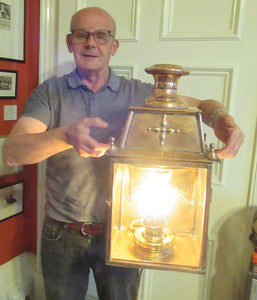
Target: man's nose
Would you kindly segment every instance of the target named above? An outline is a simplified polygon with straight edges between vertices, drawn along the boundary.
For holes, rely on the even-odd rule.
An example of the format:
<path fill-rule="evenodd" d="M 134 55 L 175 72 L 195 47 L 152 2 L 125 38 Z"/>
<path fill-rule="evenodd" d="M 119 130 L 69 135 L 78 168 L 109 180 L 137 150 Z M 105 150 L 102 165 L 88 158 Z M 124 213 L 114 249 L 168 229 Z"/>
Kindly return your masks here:
<path fill-rule="evenodd" d="M 89 34 L 86 41 L 86 45 L 95 45 L 96 43 L 96 42 L 92 33 L 89 33 Z"/>

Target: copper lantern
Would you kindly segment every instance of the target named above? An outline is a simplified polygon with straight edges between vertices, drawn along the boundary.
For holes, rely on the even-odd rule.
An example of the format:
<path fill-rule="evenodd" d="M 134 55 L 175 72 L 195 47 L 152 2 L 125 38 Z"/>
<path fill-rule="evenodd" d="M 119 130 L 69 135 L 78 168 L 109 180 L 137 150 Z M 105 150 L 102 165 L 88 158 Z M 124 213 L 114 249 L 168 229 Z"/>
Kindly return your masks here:
<path fill-rule="evenodd" d="M 201 114 L 198 108 L 186 107 L 177 94 L 177 84 L 180 77 L 190 73 L 182 67 L 175 65 L 162 65 L 158 64 L 146 69 L 146 72 L 152 74 L 155 80 L 155 89 L 153 93 L 145 102 L 144 107 L 131 107 L 120 145 L 116 147 L 113 139 L 109 153 L 111 162 L 112 178 L 111 195 L 107 202 L 108 212 L 106 260 L 108 264 L 131 267 L 150 268 L 187 271 L 200 273 L 204 271 L 206 256 L 206 245 L 207 239 L 209 207 L 211 196 L 211 182 L 212 162 L 219 160 L 215 155 L 213 144 L 209 147 L 205 146 Z"/>

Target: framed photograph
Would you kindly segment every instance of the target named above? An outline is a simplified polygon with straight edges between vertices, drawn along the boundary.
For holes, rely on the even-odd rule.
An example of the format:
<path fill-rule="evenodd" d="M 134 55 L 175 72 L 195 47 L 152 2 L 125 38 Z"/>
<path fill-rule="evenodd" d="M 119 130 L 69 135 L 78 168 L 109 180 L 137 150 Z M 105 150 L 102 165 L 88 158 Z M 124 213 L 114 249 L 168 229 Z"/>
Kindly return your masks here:
<path fill-rule="evenodd" d="M 22 212 L 23 212 L 23 182 L 19 182 L 12 185 L 7 186 L 0 188 L 0 221 L 9 218 Z"/>
<path fill-rule="evenodd" d="M 0 70 L 0 98 L 16 98 L 17 96 L 17 71 Z"/>
<path fill-rule="evenodd" d="M 0 52 L 0 59 L 17 61 L 24 62 L 25 39 L 25 0 L 0 0 L 0 39 L 1 43 Z"/>

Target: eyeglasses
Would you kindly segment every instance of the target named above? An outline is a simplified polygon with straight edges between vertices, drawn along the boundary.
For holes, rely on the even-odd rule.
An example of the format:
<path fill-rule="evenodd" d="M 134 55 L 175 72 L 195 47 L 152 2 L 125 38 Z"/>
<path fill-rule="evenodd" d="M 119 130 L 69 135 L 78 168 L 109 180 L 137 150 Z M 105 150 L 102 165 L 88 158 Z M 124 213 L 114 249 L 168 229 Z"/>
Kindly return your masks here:
<path fill-rule="evenodd" d="M 90 36 L 91 35 L 92 35 L 96 43 L 103 45 L 107 44 L 111 37 L 114 38 L 114 36 L 111 31 L 103 30 L 97 30 L 93 32 L 89 32 L 81 29 L 79 29 L 71 31 L 71 35 L 73 36 L 73 41 L 78 44 L 82 44 L 87 42 Z"/>

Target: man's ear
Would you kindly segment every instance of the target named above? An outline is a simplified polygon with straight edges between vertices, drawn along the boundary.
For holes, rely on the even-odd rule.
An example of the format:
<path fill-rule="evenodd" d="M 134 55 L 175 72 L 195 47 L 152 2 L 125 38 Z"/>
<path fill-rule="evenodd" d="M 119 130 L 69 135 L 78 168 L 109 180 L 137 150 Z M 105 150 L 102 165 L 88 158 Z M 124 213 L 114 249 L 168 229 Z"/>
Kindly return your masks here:
<path fill-rule="evenodd" d="M 111 53 L 113 57 L 117 51 L 119 47 L 119 41 L 115 39 L 113 43 L 112 49 L 112 53 Z"/>
<path fill-rule="evenodd" d="M 71 54 L 73 52 L 72 45 L 72 41 L 71 34 L 67 34 L 66 37 L 66 42 L 68 49 L 68 50 Z"/>

